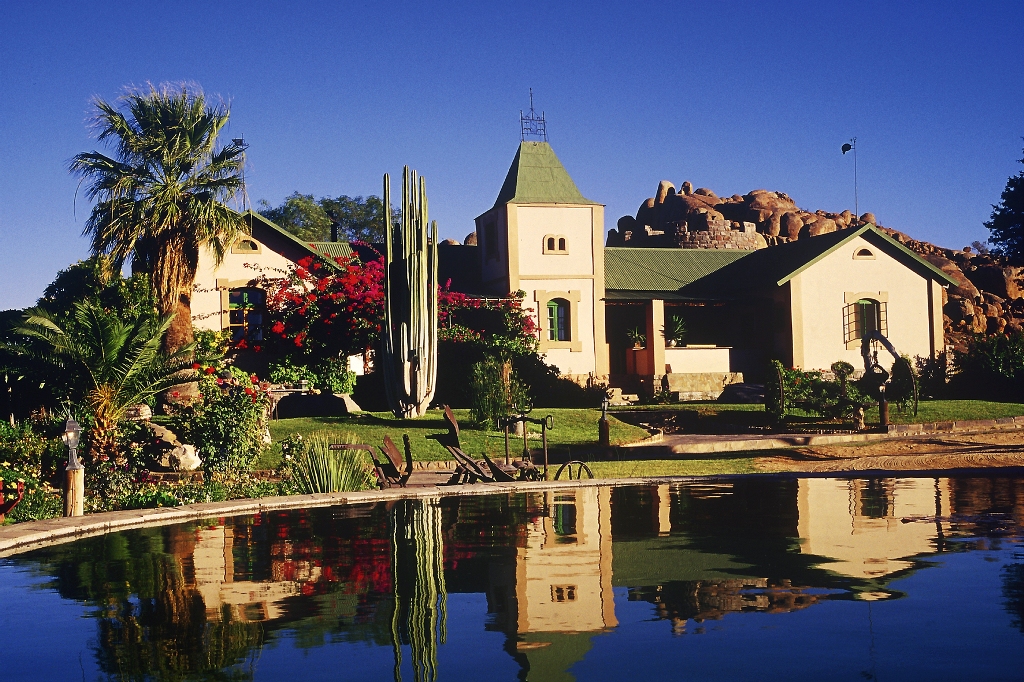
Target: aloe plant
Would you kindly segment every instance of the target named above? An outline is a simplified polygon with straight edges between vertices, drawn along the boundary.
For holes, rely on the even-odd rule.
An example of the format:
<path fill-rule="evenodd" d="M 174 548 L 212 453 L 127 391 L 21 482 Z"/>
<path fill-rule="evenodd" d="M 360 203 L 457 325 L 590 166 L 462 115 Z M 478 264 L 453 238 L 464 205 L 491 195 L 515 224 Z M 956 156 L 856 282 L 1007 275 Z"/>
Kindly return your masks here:
<path fill-rule="evenodd" d="M 389 175 L 384 175 L 383 195 L 385 227 L 385 323 L 381 333 L 384 378 L 389 404 L 397 418 L 422 417 L 433 398 L 435 391 L 437 368 L 438 295 L 437 276 L 437 223 L 428 223 L 427 199 L 424 180 L 406 166 L 403 172 L 401 224 L 392 225 Z"/>
<path fill-rule="evenodd" d="M 292 477 L 295 488 L 302 494 L 325 493 L 366 490 L 374 487 L 374 478 L 370 471 L 370 466 L 364 451 L 351 449 L 331 450 L 330 444 L 340 441 L 347 443 L 356 442 L 350 434 L 344 434 L 339 438 L 325 432 L 315 432 L 307 439 L 304 449 L 296 455 L 293 465 Z"/>

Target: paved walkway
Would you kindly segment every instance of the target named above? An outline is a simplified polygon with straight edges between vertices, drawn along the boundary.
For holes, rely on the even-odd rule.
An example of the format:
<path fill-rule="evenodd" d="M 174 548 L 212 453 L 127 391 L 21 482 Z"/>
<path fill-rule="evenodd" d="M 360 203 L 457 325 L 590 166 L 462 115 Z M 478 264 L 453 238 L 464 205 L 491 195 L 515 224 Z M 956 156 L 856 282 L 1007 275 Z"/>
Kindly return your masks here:
<path fill-rule="evenodd" d="M 890 425 L 887 433 L 871 432 L 835 434 L 672 434 L 654 437 L 638 443 L 622 446 L 621 452 L 642 459 L 669 458 L 679 455 L 753 451 L 876 441 L 946 433 L 972 433 L 1020 429 L 1024 428 L 1024 416 L 988 420 L 970 420 L 904 425 Z"/>

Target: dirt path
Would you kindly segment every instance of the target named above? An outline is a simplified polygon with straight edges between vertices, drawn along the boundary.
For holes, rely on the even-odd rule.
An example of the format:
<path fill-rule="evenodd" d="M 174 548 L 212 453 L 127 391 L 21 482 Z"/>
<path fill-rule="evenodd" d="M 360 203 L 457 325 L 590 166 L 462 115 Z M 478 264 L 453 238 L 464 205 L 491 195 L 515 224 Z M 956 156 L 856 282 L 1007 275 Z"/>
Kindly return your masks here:
<path fill-rule="evenodd" d="M 917 436 L 904 439 L 871 442 L 866 444 L 801 447 L 785 453 L 775 452 L 769 456 L 756 458 L 755 465 L 767 471 L 833 472 L 867 470 L 915 470 L 1024 466 L 1024 430 L 978 434 Z"/>

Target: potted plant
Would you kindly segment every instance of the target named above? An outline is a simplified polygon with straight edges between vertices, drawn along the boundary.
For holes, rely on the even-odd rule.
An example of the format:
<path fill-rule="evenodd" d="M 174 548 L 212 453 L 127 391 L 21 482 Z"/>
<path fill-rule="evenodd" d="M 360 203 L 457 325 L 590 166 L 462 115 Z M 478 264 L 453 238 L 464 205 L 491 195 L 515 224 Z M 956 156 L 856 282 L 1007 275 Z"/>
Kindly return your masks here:
<path fill-rule="evenodd" d="M 666 323 L 662 330 L 663 335 L 666 341 L 667 347 L 674 347 L 681 344 L 685 337 L 687 332 L 685 321 L 682 317 L 676 316 L 672 316 Z"/>
<path fill-rule="evenodd" d="M 626 335 L 634 344 L 633 349 L 641 349 L 645 346 L 646 340 L 646 335 L 640 332 L 639 328 L 635 327 L 631 330 L 627 331 Z"/>

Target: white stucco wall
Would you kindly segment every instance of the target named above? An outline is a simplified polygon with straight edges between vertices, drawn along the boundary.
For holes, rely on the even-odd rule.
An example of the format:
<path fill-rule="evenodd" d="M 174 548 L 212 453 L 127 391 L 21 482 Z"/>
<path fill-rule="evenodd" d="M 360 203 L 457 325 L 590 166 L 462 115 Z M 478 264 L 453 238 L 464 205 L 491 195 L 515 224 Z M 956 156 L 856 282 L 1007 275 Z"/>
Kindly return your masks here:
<path fill-rule="evenodd" d="M 535 206 L 516 206 L 518 229 L 519 275 L 594 275 L 593 249 L 594 245 L 593 214 L 591 207 Z M 546 235 L 564 236 L 567 241 L 567 254 L 544 254 L 543 249 L 543 240 Z"/>
<path fill-rule="evenodd" d="M 594 339 L 595 311 L 594 279 L 566 279 L 526 280 L 521 282 L 527 293 L 524 305 L 533 309 L 533 314 L 542 334 L 547 334 L 547 310 L 538 308 L 544 304 L 537 304 L 536 295 L 537 290 L 550 292 L 561 291 L 568 292 L 579 291 L 579 302 L 577 306 L 577 320 L 570 325 L 574 334 L 571 341 L 580 341 L 581 350 L 575 351 L 565 348 L 550 348 L 542 351 L 548 363 L 556 366 L 562 375 L 585 375 L 596 372 L 596 360 Z"/>
<path fill-rule="evenodd" d="M 794 365 L 804 369 L 828 369 L 836 360 L 844 360 L 863 370 L 859 347 L 847 349 L 844 340 L 844 311 L 847 293 L 875 294 L 886 297 L 888 339 L 902 355 L 928 357 L 931 350 L 929 329 L 928 280 L 859 236 L 791 279 L 793 325 Z M 870 260 L 854 259 L 853 254 L 863 248 L 870 249 L 876 258 Z M 933 299 L 933 312 L 941 325 L 941 298 L 936 306 Z M 933 283 L 932 292 L 935 297 L 942 297 L 938 283 Z M 942 339 L 941 327 L 935 342 L 941 351 Z M 891 365 L 891 358 L 879 356 L 883 366 Z"/>
<path fill-rule="evenodd" d="M 222 263 L 217 267 L 214 257 L 208 250 L 201 251 L 195 287 L 191 304 L 194 328 L 218 331 L 228 325 L 227 315 L 223 313 L 221 292 L 217 290 L 217 279 L 226 280 L 229 287 L 245 286 L 249 282 L 264 274 L 270 277 L 278 277 L 284 274 L 293 262 L 260 243 L 260 253 L 227 253 Z"/>

